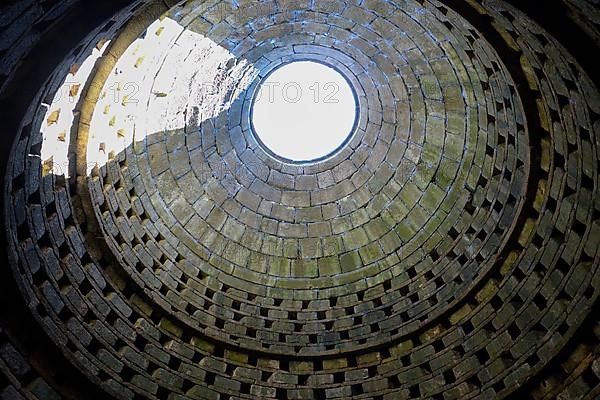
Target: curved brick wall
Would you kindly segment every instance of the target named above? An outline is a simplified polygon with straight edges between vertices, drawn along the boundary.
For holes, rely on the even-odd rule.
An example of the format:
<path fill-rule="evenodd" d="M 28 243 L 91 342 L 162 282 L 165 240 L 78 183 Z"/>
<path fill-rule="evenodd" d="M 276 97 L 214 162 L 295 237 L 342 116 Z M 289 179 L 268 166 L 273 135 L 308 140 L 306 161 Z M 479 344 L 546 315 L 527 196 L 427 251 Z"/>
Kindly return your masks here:
<path fill-rule="evenodd" d="M 560 32 L 555 36 L 513 5 L 500 1 L 244 1 L 149 1 L 114 7 L 111 20 L 80 31 L 81 43 L 47 72 L 45 84 L 33 82 L 26 115 L 20 122 L 6 167 L 4 206 L 8 259 L 6 299 L 19 298 L 14 312 L 8 309 L 0 328 L 0 396 L 10 398 L 221 399 L 464 399 L 471 398 L 596 399 L 600 392 L 599 331 L 596 303 L 600 287 L 599 163 L 600 101 L 592 60 L 577 61 L 566 48 L 595 43 L 595 13 L 564 15 L 582 26 L 580 45 Z M 280 65 L 297 60 L 315 60 L 334 66 L 347 78 L 358 98 L 356 135 L 337 153 L 325 161 L 307 164 L 286 163 L 271 157 L 251 132 L 250 105 L 259 81 Z M 27 21 L 18 1 L 2 15 L 21 26 Z M 598 10 L 594 2 L 570 1 L 559 7 Z M 27 67 L 39 54 L 9 51 Z M 74 372 L 71 379 L 51 373 L 54 365 Z M 17 61 L 7 81 L 7 94 L 19 75 Z M 82 5 L 58 4 L 67 16 Z M 56 28 L 70 19 L 58 15 Z"/>

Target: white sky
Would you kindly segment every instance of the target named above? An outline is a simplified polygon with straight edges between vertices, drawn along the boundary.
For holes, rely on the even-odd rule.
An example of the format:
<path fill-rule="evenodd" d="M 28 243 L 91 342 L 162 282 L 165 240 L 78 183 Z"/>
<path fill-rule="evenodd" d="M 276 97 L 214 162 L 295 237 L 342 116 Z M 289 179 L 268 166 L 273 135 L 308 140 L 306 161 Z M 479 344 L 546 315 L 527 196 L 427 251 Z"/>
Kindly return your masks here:
<path fill-rule="evenodd" d="M 282 157 L 296 161 L 308 161 L 325 156 L 337 149 L 346 139 L 351 132 L 355 122 L 356 104 L 352 91 L 343 76 L 332 68 L 316 62 L 300 61 L 285 65 L 274 72 L 263 82 L 255 101 L 252 118 L 255 132 L 263 143 L 273 152 Z"/>

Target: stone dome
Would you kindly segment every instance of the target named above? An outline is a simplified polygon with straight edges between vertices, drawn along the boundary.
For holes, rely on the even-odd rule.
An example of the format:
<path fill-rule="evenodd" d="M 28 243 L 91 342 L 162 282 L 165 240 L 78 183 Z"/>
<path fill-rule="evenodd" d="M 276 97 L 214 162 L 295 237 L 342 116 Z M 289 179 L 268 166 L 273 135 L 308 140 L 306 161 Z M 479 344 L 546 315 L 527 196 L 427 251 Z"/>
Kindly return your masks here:
<path fill-rule="evenodd" d="M 600 8 L 596 0 L 551 0 L 548 5 L 496 0 L 276 0 L 150 0 L 101 2 L 22 0 L 0 7 L 0 107 L 5 121 L 3 202 L 5 238 L 0 320 L 0 399 L 232 400 L 249 399 L 595 399 L 600 395 L 600 330 L 597 301 L 600 285 L 600 193 L 600 101 L 596 55 L 600 46 Z M 308 62 L 324 65 L 342 76 L 353 99 L 348 134 L 323 155 L 296 160 L 280 155 L 261 139 L 252 115 L 258 90 L 279 68 Z M 308 146 L 325 139 L 336 116 L 311 119 Z"/>

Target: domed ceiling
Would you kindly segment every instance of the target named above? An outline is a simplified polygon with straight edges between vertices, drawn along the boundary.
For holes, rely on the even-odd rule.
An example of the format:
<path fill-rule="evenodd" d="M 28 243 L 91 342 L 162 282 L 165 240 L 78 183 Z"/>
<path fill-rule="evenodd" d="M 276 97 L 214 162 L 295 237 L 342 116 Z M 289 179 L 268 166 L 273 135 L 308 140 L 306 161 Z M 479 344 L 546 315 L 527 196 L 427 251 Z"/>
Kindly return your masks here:
<path fill-rule="evenodd" d="M 599 91 L 585 69 L 558 40 L 522 11 L 502 1 L 369 0 L 149 1 L 129 5 L 101 29 L 92 30 L 47 78 L 22 121 L 6 166 L 4 212 L 8 260 L 3 277 L 27 316 L 37 347 L 0 324 L 0 397 L 4 399 L 334 399 L 595 399 L 600 396 L 599 329 L 596 304 L 600 288 Z M 330 67 L 350 86 L 356 112 L 350 135 L 325 156 L 300 162 L 276 155 L 259 137 L 252 115 L 260 85 L 280 68 L 308 61 Z M 573 1 L 569 8 L 595 29 L 585 30 L 592 39 L 599 25 L 583 18 L 599 16 L 597 4 Z M 332 120 L 315 117 L 307 136 L 321 125 L 325 136 Z M 60 365 L 73 372 L 73 379 L 49 371 Z M 83 398 L 85 386 L 95 388 Z"/>

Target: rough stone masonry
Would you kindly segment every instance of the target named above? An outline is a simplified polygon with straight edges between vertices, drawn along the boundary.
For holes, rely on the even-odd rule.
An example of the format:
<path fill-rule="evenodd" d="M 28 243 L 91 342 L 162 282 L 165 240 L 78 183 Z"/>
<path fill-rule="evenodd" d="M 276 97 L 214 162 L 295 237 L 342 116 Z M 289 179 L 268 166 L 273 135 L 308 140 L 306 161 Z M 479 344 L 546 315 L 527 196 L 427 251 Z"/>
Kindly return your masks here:
<path fill-rule="evenodd" d="M 600 100 L 599 85 L 600 6 L 596 0 L 552 0 L 532 6 L 504 0 L 154 0 L 86 2 L 77 0 L 13 0 L 0 7 L 0 118 L 3 122 L 3 231 L 0 321 L 0 399 L 253 400 L 400 399 L 596 399 L 600 397 L 600 328 L 597 304 L 600 291 Z M 330 158 L 314 163 L 289 163 L 275 158 L 255 138 L 251 121 L 252 98 L 261 79 L 283 64 L 310 59 L 333 66 L 347 79 L 357 97 L 358 120 L 353 138 Z"/>

